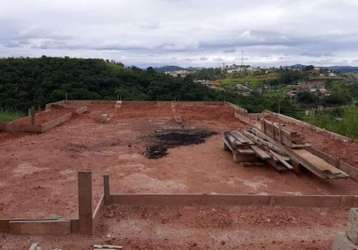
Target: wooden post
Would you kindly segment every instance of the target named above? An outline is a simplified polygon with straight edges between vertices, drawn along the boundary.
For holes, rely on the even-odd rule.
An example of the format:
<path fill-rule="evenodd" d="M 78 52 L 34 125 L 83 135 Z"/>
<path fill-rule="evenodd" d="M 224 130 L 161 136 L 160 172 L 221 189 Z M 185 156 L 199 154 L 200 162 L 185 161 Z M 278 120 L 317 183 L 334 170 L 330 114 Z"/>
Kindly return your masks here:
<path fill-rule="evenodd" d="M 36 114 L 35 109 L 33 106 L 29 111 L 29 112 L 31 116 L 31 125 L 35 125 L 36 121 L 35 122 L 36 118 Z"/>
<path fill-rule="evenodd" d="M 0 233 L 9 233 L 9 228 L 10 230 L 9 224 L 9 220 L 0 220 Z"/>
<path fill-rule="evenodd" d="M 79 172 L 78 175 L 78 187 L 79 221 L 79 233 L 82 234 L 93 234 L 93 228 L 92 205 L 92 173 L 90 172 Z"/>
<path fill-rule="evenodd" d="M 109 177 L 110 176 L 106 175 L 104 177 L 103 175 L 104 191 L 104 203 L 105 205 L 109 205 L 111 203 L 110 198 L 110 190 Z"/>

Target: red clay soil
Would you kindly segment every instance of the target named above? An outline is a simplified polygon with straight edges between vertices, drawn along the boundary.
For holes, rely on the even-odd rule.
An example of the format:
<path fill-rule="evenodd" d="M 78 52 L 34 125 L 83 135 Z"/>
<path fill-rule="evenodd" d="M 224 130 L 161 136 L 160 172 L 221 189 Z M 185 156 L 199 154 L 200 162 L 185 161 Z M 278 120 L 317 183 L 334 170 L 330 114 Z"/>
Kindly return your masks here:
<path fill-rule="evenodd" d="M 97 203 L 102 192 L 102 175 L 109 174 L 111 178 L 111 188 L 113 192 L 146 193 L 229 193 L 252 194 L 286 194 L 290 195 L 311 194 L 356 194 L 358 190 L 356 183 L 350 180 L 340 180 L 328 183 L 321 181 L 308 173 L 297 175 L 293 173 L 280 174 L 267 165 L 261 166 L 244 167 L 240 164 L 234 163 L 230 154 L 223 149 L 223 131 L 240 128 L 247 126 L 234 118 L 232 109 L 226 106 L 202 105 L 204 106 L 170 105 L 133 105 L 127 104 L 116 110 L 113 105 L 89 105 L 89 113 L 79 115 L 70 121 L 43 134 L 17 135 L 0 143 L 0 186 L 2 193 L 0 200 L 0 218 L 17 218 L 36 219 L 57 216 L 72 218 L 77 217 L 77 171 L 92 170 L 94 177 L 94 204 Z M 202 144 L 169 149 L 169 156 L 156 160 L 147 159 L 143 154 L 149 142 L 148 136 L 158 129 L 181 128 L 206 128 L 219 133 Z M 104 113 L 113 119 L 108 123 L 100 123 L 99 119 Z"/>
<path fill-rule="evenodd" d="M 19 218 L 36 219 L 54 217 L 77 218 L 77 171 L 92 170 L 94 177 L 94 206 L 102 193 L 102 174 L 111 175 L 111 192 L 152 193 L 194 193 L 289 194 L 356 194 L 358 190 L 356 183 L 350 180 L 341 180 L 329 183 L 321 181 L 308 173 L 297 175 L 293 173 L 280 174 L 268 166 L 245 167 L 232 161 L 232 156 L 223 149 L 223 132 L 248 126 L 234 118 L 232 109 L 224 106 L 207 105 L 197 106 L 161 104 L 140 105 L 126 104 L 116 110 L 113 105 L 88 105 L 89 112 L 75 117 L 70 121 L 43 134 L 18 134 L 0 133 L 0 189 L 0 219 Z M 75 235 L 63 236 L 19 236 L 0 234 L 0 249 L 29 249 L 32 242 L 39 242 L 43 249 L 90 249 L 91 244 L 108 244 L 121 245 L 128 249 L 309 249 L 328 249 L 337 232 L 344 230 L 348 210 L 341 209 L 222 207 L 213 208 L 197 207 L 166 208 L 160 207 L 112 207 L 108 208 L 93 237 Z M 155 130 L 173 128 L 205 128 L 219 133 L 202 144 L 178 147 L 169 150 L 169 156 L 156 160 L 149 160 L 143 154 L 150 141 L 150 136 Z M 322 136 L 304 133 L 318 145 L 323 141 Z M 112 119 L 107 123 L 100 122 L 104 113 Z M 349 147 L 344 145 L 349 155 Z"/>
<path fill-rule="evenodd" d="M 88 250 L 94 244 L 109 244 L 122 246 L 126 249 L 240 249 L 250 250 L 263 249 L 271 250 L 294 249 L 300 250 L 304 249 L 317 250 L 329 249 L 337 233 L 344 230 L 348 211 L 341 209 L 276 208 L 247 207 L 138 207 L 112 206 L 106 208 L 103 218 L 97 226 L 95 233 L 92 237 L 76 235 L 58 237 L 50 236 L 28 236 L 0 235 L 1 249 L 28 249 L 32 242 L 39 242 L 43 250 L 54 249 Z"/>
<path fill-rule="evenodd" d="M 272 121 L 279 122 L 285 124 L 290 128 L 294 129 L 294 130 L 303 134 L 308 142 L 309 142 L 315 147 L 323 151 L 350 164 L 354 167 L 358 168 L 358 142 L 345 142 L 341 140 L 332 138 L 326 134 L 314 131 L 314 130 L 301 125 L 296 123 L 284 121 L 278 118 L 269 115 L 264 117 Z"/>

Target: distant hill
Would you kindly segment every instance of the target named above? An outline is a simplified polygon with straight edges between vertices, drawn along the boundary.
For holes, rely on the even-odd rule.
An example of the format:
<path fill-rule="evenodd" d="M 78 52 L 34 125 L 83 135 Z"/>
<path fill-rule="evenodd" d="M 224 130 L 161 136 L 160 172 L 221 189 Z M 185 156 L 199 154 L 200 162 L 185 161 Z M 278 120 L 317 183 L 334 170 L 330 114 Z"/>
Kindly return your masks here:
<path fill-rule="evenodd" d="M 178 66 L 164 66 L 155 68 L 154 67 L 155 71 L 160 72 L 171 72 L 180 70 L 184 70 L 186 69 Z"/>

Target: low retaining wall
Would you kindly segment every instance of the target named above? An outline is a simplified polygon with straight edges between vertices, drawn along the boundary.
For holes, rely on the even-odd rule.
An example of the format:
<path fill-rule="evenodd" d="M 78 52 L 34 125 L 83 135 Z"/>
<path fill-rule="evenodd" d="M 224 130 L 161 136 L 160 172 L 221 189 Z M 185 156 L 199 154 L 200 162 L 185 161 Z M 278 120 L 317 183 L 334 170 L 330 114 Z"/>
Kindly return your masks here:
<path fill-rule="evenodd" d="M 328 208 L 353 207 L 358 206 L 358 196 L 352 195 L 302 195 L 298 196 L 290 195 L 251 195 L 229 194 L 115 194 L 110 195 L 109 204 L 117 204 L 139 206 L 192 206 L 196 205 L 211 206 L 268 206 L 291 207 L 330 207 Z"/>
<path fill-rule="evenodd" d="M 52 106 L 61 105 L 63 105 L 67 102 L 65 100 L 61 100 L 61 101 L 54 102 L 46 104 L 45 109 L 46 110 L 50 109 Z"/>
<path fill-rule="evenodd" d="M 231 103 L 227 102 L 226 101 L 225 105 L 232 108 L 234 113 L 234 117 L 247 124 L 252 124 L 252 121 L 251 121 L 253 117 L 249 114 L 247 110 Z"/>
<path fill-rule="evenodd" d="M 5 127 L 4 131 L 11 132 L 22 132 L 37 133 L 41 133 L 42 128 L 41 127 L 40 125 L 30 125 L 32 124 L 24 125 L 25 124 L 18 125 L 14 123 L 15 121 L 14 122 L 8 123 Z"/>
<path fill-rule="evenodd" d="M 66 235 L 71 233 L 71 222 L 67 220 L 53 220 L 49 219 L 47 220 L 6 220 L 0 221 L 0 233 L 18 234 L 25 235 Z"/>
<path fill-rule="evenodd" d="M 66 122 L 70 120 L 74 114 L 80 114 L 84 113 L 88 111 L 88 107 L 86 106 L 82 106 L 72 111 L 69 110 L 69 112 L 55 119 L 45 123 L 32 125 L 33 124 L 15 124 L 17 123 L 23 119 L 28 119 L 28 117 L 24 117 L 12 122 L 6 124 L 2 123 L 0 125 L 0 131 L 17 132 L 43 133 Z M 66 103 L 64 101 L 53 103 L 46 105 L 47 109 L 51 109 L 54 105 L 63 105 Z M 43 111 L 46 112 L 48 111 Z"/>
<path fill-rule="evenodd" d="M 121 101 L 121 104 L 124 105 L 128 104 L 131 105 L 169 105 L 177 103 L 180 103 L 180 105 L 225 105 L 225 102 L 221 101 L 205 102 L 207 101 Z M 70 100 L 66 101 L 62 101 L 48 104 L 49 108 L 53 105 L 60 104 L 71 104 L 80 105 L 101 104 L 115 104 L 119 101 L 117 100 Z"/>
<path fill-rule="evenodd" d="M 264 111 L 263 114 L 268 114 L 278 118 L 284 121 L 294 123 L 310 129 L 314 131 L 328 136 L 335 139 L 345 142 L 356 142 L 357 140 L 329 131 L 318 127 L 303 121 L 284 115 L 269 111 Z"/>
<path fill-rule="evenodd" d="M 73 113 L 71 112 L 70 112 L 56 119 L 41 125 L 40 124 L 41 129 L 40 132 L 42 133 L 47 131 L 68 121 L 72 118 Z"/>

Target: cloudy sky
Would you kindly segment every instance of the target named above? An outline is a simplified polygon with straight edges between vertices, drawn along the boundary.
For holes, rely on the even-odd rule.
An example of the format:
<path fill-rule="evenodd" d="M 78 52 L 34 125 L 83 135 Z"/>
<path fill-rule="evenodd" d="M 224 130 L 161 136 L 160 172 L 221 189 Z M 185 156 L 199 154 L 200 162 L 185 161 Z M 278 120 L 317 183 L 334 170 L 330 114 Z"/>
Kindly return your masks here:
<path fill-rule="evenodd" d="M 358 65 L 358 0 L 352 0 L 219 0 L 0 0 L 0 57 L 17 56 L 39 56 L 43 55 L 56 56 L 93 57 L 111 59 L 130 65 L 146 66 L 151 65 L 213 66 L 235 63 L 240 64 L 242 51 L 245 63 L 259 66 L 301 64 L 330 65 Z"/>

